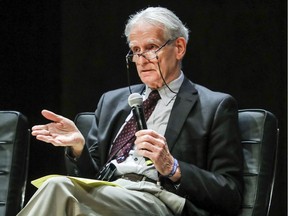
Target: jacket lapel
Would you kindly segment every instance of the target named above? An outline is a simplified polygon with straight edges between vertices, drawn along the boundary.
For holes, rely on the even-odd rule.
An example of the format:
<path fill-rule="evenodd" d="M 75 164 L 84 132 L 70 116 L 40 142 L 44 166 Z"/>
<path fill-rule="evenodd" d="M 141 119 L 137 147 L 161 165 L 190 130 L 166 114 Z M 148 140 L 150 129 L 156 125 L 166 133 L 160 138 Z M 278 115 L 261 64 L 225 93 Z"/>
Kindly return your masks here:
<path fill-rule="evenodd" d="M 172 109 L 165 134 L 169 149 L 172 150 L 174 146 L 185 121 L 195 103 L 198 99 L 198 93 L 194 86 L 194 84 L 185 77 L 185 78 L 180 88 L 176 99 Z"/>

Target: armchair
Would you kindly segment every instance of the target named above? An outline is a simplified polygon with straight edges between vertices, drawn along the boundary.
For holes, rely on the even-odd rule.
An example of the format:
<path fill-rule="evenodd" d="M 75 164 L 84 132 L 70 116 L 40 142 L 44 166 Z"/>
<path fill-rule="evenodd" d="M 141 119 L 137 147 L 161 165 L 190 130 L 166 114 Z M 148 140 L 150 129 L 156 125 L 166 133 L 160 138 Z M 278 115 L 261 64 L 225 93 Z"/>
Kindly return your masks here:
<path fill-rule="evenodd" d="M 30 135 L 29 131 L 27 118 L 22 114 L 18 112 L 14 111 L 0 111 L 0 215 L 10 216 L 14 216 L 23 208 L 25 195 L 26 183 L 28 171 L 29 149 L 29 141 Z"/>
<path fill-rule="evenodd" d="M 239 110 L 239 125 L 244 156 L 244 193 L 242 206 L 238 215 L 241 216 L 268 216 L 270 212 L 270 208 L 272 197 L 275 178 L 278 142 L 278 126 L 276 117 L 271 113 L 265 110 L 257 109 L 246 109 L 244 110 Z M 75 118 L 75 124 L 83 134 L 86 138 L 90 128 L 94 117 L 94 112 L 84 112 L 78 114 Z"/>
<path fill-rule="evenodd" d="M 274 185 L 277 161 L 278 139 L 278 126 L 276 117 L 271 113 L 265 110 L 257 109 L 247 109 L 245 110 L 239 110 L 239 124 L 241 136 L 241 141 L 243 146 L 244 160 L 244 193 L 242 207 L 239 216 L 266 216 L 270 215 L 270 208 Z"/>

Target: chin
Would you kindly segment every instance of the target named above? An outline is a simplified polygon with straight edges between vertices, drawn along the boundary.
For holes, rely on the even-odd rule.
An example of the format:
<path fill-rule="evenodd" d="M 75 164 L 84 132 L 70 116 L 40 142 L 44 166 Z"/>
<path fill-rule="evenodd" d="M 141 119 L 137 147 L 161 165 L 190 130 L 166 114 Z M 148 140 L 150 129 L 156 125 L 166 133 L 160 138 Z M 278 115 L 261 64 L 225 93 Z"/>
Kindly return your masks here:
<path fill-rule="evenodd" d="M 163 84 L 162 80 L 157 79 L 159 78 L 155 79 L 154 79 L 150 77 L 141 77 L 141 81 L 145 84 L 151 88 L 160 88 Z"/>
<path fill-rule="evenodd" d="M 149 83 L 145 83 L 149 88 L 153 89 L 157 89 L 163 86 L 162 84 Z"/>

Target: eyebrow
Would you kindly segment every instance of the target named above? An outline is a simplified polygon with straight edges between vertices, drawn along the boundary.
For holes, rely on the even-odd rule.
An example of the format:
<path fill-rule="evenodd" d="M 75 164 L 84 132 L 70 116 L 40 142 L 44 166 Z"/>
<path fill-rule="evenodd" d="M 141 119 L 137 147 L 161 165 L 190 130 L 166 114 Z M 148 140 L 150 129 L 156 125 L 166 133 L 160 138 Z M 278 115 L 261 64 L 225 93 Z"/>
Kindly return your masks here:
<path fill-rule="evenodd" d="M 145 42 L 146 46 L 148 44 L 160 44 L 160 42 L 162 42 L 157 39 L 149 39 L 146 41 Z M 136 44 L 135 46 L 135 43 L 131 42 L 129 44 L 130 49 L 132 47 L 134 47 L 138 45 Z"/>

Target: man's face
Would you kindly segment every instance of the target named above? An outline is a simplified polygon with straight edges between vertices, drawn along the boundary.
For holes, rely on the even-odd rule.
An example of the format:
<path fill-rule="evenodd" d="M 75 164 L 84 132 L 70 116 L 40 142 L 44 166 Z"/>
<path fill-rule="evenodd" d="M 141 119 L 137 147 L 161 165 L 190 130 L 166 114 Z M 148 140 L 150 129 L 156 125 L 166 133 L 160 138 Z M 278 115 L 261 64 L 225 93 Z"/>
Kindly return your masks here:
<path fill-rule="evenodd" d="M 156 58 L 149 60 L 145 59 L 143 56 L 139 56 L 135 62 L 138 74 L 142 82 L 149 86 L 150 88 L 155 89 L 162 87 L 164 83 L 161 77 L 158 65 L 159 64 L 161 71 L 166 83 L 170 82 L 178 77 L 180 73 L 180 61 L 183 56 L 178 55 L 178 50 L 177 43 L 178 39 L 172 41 L 165 46 L 157 53 L 158 59 Z M 156 50 L 160 47 L 167 41 L 164 37 L 163 29 L 146 23 L 142 23 L 133 27 L 129 36 L 130 41 L 129 46 L 133 53 L 137 53 L 139 54 L 151 50 Z"/>

